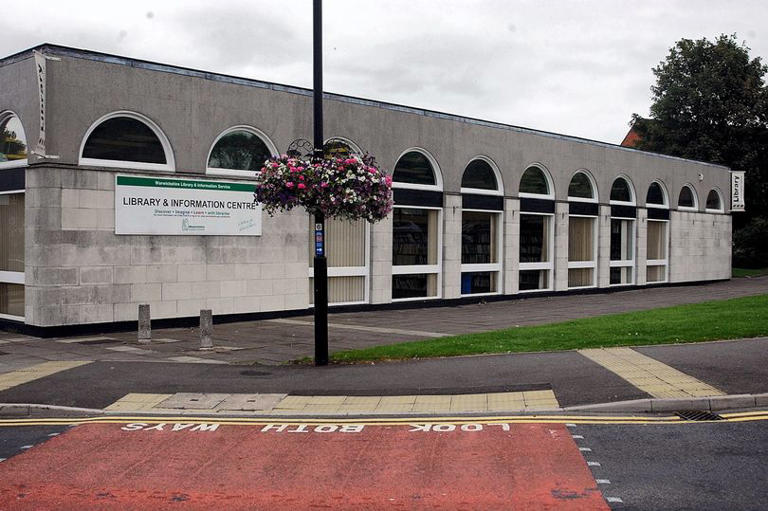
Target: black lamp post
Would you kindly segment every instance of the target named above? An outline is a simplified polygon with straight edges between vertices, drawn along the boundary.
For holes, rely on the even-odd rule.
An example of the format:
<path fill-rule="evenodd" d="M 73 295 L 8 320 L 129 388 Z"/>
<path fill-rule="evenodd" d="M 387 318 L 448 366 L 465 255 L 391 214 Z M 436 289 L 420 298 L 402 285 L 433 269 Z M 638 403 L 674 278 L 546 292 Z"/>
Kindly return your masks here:
<path fill-rule="evenodd" d="M 314 275 L 314 317 L 315 339 L 315 366 L 323 366 L 328 364 L 328 317 L 327 262 L 325 251 L 325 243 L 324 214 L 316 210 L 314 232 L 315 238 Z M 320 159 L 324 157 L 323 114 L 322 55 L 322 0 L 313 0 L 313 95 L 314 117 L 314 159 Z"/>

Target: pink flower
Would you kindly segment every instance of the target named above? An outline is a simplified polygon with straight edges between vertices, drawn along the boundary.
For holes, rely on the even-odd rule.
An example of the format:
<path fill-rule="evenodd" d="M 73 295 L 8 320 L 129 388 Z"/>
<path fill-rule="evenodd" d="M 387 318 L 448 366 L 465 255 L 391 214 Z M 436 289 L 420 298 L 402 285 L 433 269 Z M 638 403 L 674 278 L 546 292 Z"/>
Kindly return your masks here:
<path fill-rule="evenodd" d="M 328 183 L 326 182 L 322 182 L 320 186 L 323 188 L 327 188 L 328 187 Z"/>
<path fill-rule="evenodd" d="M 299 189 L 305 189 L 306 187 L 307 186 L 303 183 L 299 183 L 298 186 Z"/>
<path fill-rule="evenodd" d="M 289 188 L 293 188 L 294 184 L 292 181 L 288 181 L 287 183 L 286 181 L 286 187 Z"/>

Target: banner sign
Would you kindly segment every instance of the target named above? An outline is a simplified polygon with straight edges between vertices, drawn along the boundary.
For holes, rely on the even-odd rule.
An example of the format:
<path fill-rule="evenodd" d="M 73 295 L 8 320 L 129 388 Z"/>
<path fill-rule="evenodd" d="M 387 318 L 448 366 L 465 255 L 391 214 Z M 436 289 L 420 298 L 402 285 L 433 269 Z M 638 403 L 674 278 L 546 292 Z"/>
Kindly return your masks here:
<path fill-rule="evenodd" d="M 745 187 L 745 171 L 731 171 L 731 212 L 741 212 L 745 211 L 745 199 L 744 195 Z"/>
<path fill-rule="evenodd" d="M 35 152 L 38 155 L 42 157 L 46 154 L 46 70 L 46 57 L 41 53 L 37 51 L 33 51 L 35 63 L 37 79 L 37 85 L 39 93 L 39 112 L 40 116 L 39 135 Z"/>
<path fill-rule="evenodd" d="M 234 182 L 209 181 L 155 177 L 123 176 L 117 175 L 115 186 L 115 234 L 170 235 L 211 235 L 250 236 L 261 235 L 261 206 L 254 202 L 255 184 Z"/>

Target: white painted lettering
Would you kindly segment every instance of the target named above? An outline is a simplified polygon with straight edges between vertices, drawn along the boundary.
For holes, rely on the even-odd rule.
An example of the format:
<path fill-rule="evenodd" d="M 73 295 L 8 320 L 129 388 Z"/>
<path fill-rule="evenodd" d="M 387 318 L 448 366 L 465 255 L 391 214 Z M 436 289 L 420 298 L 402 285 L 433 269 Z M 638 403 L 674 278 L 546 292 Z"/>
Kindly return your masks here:
<path fill-rule="evenodd" d="M 195 424 L 187 424 L 177 423 L 173 425 L 172 430 L 173 431 L 180 431 L 188 428 L 193 426 Z"/>
<path fill-rule="evenodd" d="M 441 432 L 447 432 L 454 431 L 456 427 L 455 425 L 451 424 L 437 424 L 432 426 L 432 430 L 434 431 Z"/>
<path fill-rule="evenodd" d="M 358 433 L 363 431 L 364 427 L 364 425 L 342 425 L 340 430 L 339 431 L 343 433 Z"/>
<path fill-rule="evenodd" d="M 145 423 L 131 423 L 124 426 L 121 429 L 125 431 L 135 431 L 140 430 L 149 425 Z"/>
<path fill-rule="evenodd" d="M 289 430 L 286 432 L 291 433 L 306 433 L 310 432 L 307 429 L 307 425 L 303 424 L 297 426 L 295 430 Z"/>
<path fill-rule="evenodd" d="M 500 424 L 489 424 L 489 426 L 499 426 L 501 427 L 503 431 L 510 431 L 510 425 L 506 423 L 502 423 Z"/>
<path fill-rule="evenodd" d="M 461 431 L 471 432 L 478 431 L 482 431 L 484 427 L 480 424 L 465 424 L 461 426 Z"/>
<path fill-rule="evenodd" d="M 144 431 L 148 431 L 152 430 L 163 431 L 166 424 L 165 423 L 161 423 L 154 426 L 145 428 Z"/>
<path fill-rule="evenodd" d="M 416 424 L 411 424 L 410 426 L 414 429 L 410 429 L 409 432 L 429 432 L 431 428 L 431 425 L 429 424 L 420 425 Z"/>
<path fill-rule="evenodd" d="M 334 425 L 330 424 L 332 425 L 319 425 L 315 427 L 314 432 L 319 433 L 327 433 L 334 432 L 338 429 L 338 425 Z"/>
<path fill-rule="evenodd" d="M 204 424 L 204 423 L 196 426 L 191 429 L 190 431 L 207 431 L 209 432 L 216 431 L 219 425 L 220 424 Z"/>
<path fill-rule="evenodd" d="M 261 432 L 267 432 L 273 429 L 276 429 L 276 432 L 281 432 L 285 430 L 288 426 L 287 424 L 280 425 L 268 424 L 261 429 Z"/>

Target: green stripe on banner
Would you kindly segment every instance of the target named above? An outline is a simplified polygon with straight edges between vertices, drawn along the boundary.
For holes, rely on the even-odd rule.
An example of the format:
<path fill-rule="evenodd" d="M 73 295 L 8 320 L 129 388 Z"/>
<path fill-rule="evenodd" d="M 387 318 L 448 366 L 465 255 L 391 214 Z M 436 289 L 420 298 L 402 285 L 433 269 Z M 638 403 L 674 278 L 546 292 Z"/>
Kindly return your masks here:
<path fill-rule="evenodd" d="M 154 178 L 127 176 L 117 176 L 117 184 L 127 186 L 137 186 L 180 189 L 220 191 L 235 191 L 254 192 L 256 187 L 254 184 L 222 182 L 183 180 L 162 178 Z"/>

